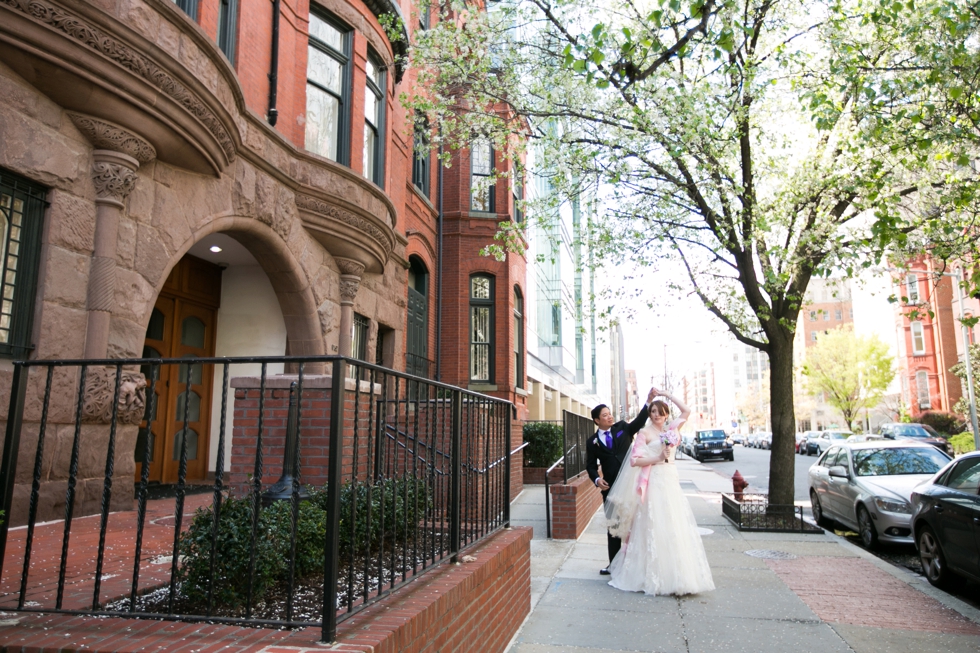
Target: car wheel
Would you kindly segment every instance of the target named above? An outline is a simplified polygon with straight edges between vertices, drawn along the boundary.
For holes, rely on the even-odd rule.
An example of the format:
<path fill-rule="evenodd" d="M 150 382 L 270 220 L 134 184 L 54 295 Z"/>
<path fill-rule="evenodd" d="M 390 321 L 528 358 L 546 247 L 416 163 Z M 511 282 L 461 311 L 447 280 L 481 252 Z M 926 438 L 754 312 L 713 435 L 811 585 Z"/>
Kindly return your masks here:
<path fill-rule="evenodd" d="M 949 570 L 940 544 L 936 536 L 930 527 L 924 525 L 920 530 L 917 540 L 920 558 L 924 574 L 932 585 L 949 590 L 961 587 L 964 583 L 964 579 Z"/>
<path fill-rule="evenodd" d="M 822 509 L 822 505 L 815 491 L 811 490 L 810 494 L 811 510 L 812 515 L 816 524 L 824 528 L 830 528 L 832 525 L 832 521 L 824 513 Z"/>
<path fill-rule="evenodd" d="M 727 456 L 727 460 L 733 462 L 734 460 L 734 454 L 732 453 Z"/>
<path fill-rule="evenodd" d="M 870 515 L 865 506 L 859 506 L 857 510 L 857 514 L 860 538 L 864 546 L 869 549 L 874 548 L 878 542 L 878 536 Z"/>

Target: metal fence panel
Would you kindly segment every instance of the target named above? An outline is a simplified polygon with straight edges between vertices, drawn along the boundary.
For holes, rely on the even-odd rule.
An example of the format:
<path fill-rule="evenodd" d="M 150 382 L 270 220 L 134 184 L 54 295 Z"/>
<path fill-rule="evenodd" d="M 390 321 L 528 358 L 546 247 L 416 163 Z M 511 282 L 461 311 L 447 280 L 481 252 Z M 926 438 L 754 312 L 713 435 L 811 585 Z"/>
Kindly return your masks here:
<path fill-rule="evenodd" d="M 564 460 L 564 479 L 565 483 L 579 474 L 586 470 L 586 445 L 589 438 L 594 435 L 596 429 L 595 424 L 591 419 L 563 410 Z"/>

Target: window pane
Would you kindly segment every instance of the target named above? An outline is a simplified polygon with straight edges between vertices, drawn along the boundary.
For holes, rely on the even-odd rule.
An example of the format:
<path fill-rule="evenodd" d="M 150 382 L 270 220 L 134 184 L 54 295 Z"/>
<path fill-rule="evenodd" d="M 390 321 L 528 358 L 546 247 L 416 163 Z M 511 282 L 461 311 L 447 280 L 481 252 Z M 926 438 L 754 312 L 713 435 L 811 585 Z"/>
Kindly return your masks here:
<path fill-rule="evenodd" d="M 307 77 L 321 86 L 339 95 L 342 93 L 342 76 L 343 66 L 341 62 L 317 48 L 312 46 L 308 48 L 309 54 Z"/>
<path fill-rule="evenodd" d="M 340 103 L 338 99 L 312 85 L 307 84 L 307 93 L 306 137 L 305 141 L 306 149 L 332 160 L 337 160 L 339 121 L 340 123 Z"/>
<path fill-rule="evenodd" d="M 474 277 L 471 281 L 471 297 L 475 299 L 490 299 L 490 279 L 486 277 Z"/>
<path fill-rule="evenodd" d="M 364 160 L 364 176 L 373 180 L 375 179 L 376 165 L 377 135 L 370 123 L 366 121 L 364 135 L 364 150 L 363 154 Z"/>
<path fill-rule="evenodd" d="M 977 494 L 980 483 L 980 458 L 973 458 L 973 459 L 962 462 L 950 473 L 946 482 L 949 487 L 973 494 Z"/>
<path fill-rule="evenodd" d="M 368 123 L 375 127 L 378 127 L 378 110 L 379 102 L 377 96 L 369 88 L 365 98 L 365 118 Z"/>
<path fill-rule="evenodd" d="M 205 323 L 196 317 L 188 317 L 182 322 L 181 337 L 181 344 L 187 346 L 204 349 L 205 345 Z"/>
<path fill-rule="evenodd" d="M 185 396 L 189 396 L 186 418 L 188 422 L 196 422 L 200 420 L 200 397 L 196 392 L 192 391 L 189 393 L 182 392 L 178 395 L 177 402 L 177 406 L 176 417 L 177 421 L 183 422 L 185 418 Z"/>
<path fill-rule="evenodd" d="M 474 306 L 471 310 L 471 341 L 475 343 L 489 343 L 490 339 L 490 307 L 482 306 Z"/>
<path fill-rule="evenodd" d="M 340 52 L 344 52 L 344 40 L 343 33 L 332 25 L 312 13 L 310 14 L 309 35 Z"/>
<path fill-rule="evenodd" d="M 473 144 L 471 151 L 471 164 L 473 174 L 486 176 L 490 175 L 491 169 L 491 150 L 490 143 L 486 141 L 478 141 Z"/>
<path fill-rule="evenodd" d="M 199 363 L 188 366 L 187 364 L 180 364 L 179 371 L 178 382 L 183 384 L 188 382 L 188 367 L 190 367 L 190 384 L 201 384 L 203 377 L 203 365 Z"/>
<path fill-rule="evenodd" d="M 189 461 L 197 459 L 198 439 L 198 435 L 196 431 L 192 429 L 187 429 L 186 431 L 182 430 L 176 433 L 174 439 L 173 460 L 179 460 L 182 444 L 187 447 L 186 459 Z M 185 438 L 186 433 L 186 442 L 184 442 Z"/>
<path fill-rule="evenodd" d="M 146 334 L 146 339 L 159 340 L 164 340 L 165 317 L 163 313 L 154 307 Z M 155 356 L 159 354 L 154 354 Z"/>

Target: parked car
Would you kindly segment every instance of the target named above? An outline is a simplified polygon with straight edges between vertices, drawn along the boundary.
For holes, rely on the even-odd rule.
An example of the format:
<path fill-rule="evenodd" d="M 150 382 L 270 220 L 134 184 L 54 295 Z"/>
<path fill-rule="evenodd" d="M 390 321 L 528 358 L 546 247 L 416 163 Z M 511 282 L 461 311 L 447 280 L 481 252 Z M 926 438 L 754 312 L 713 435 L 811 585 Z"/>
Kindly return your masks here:
<path fill-rule="evenodd" d="M 733 448 L 731 442 L 727 439 L 725 431 L 719 429 L 697 431 L 694 439 L 695 447 L 694 456 L 700 463 L 709 458 L 719 457 L 730 461 L 734 460 Z"/>
<path fill-rule="evenodd" d="M 916 423 L 885 423 L 878 427 L 877 434 L 889 440 L 910 439 L 929 444 L 949 454 L 953 451 L 948 441 L 931 427 L 927 425 Z"/>
<path fill-rule="evenodd" d="M 772 436 L 771 432 L 764 431 L 758 433 L 757 444 L 756 446 L 761 449 L 771 449 Z"/>
<path fill-rule="evenodd" d="M 964 455 L 949 464 L 927 482 L 916 487 L 911 496 L 913 535 L 925 575 L 931 584 L 948 589 L 962 585 L 965 577 L 980 583 L 980 493 L 980 452 L 973 452 Z"/>
<path fill-rule="evenodd" d="M 745 446 L 747 442 L 747 435 L 740 432 L 736 432 L 729 437 L 733 444 L 737 444 Z"/>
<path fill-rule="evenodd" d="M 819 432 L 815 438 L 808 438 L 807 443 L 807 455 L 820 455 L 826 451 L 833 444 L 837 444 L 854 434 L 849 431 L 828 431 Z"/>
<path fill-rule="evenodd" d="M 685 434 L 681 436 L 681 442 L 678 448 L 680 452 L 693 458 L 694 454 L 693 443 L 694 445 L 694 436 L 689 434 Z"/>
<path fill-rule="evenodd" d="M 828 520 L 836 521 L 858 532 L 864 545 L 870 549 L 880 542 L 913 544 L 911 522 L 911 494 L 915 486 L 931 477 L 950 461 L 950 457 L 931 446 L 905 441 L 895 442 L 870 442 L 850 444 L 835 442 L 808 471 L 810 501 L 814 520 L 821 524 Z"/>

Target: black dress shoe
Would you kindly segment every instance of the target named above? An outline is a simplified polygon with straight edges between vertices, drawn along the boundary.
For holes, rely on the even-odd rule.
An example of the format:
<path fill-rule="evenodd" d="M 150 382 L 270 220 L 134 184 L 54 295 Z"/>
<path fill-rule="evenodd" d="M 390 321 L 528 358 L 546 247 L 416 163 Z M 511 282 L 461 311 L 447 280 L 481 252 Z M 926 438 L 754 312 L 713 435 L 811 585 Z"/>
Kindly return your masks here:
<path fill-rule="evenodd" d="M 600 570 L 600 575 L 611 575 L 611 573 L 608 567 L 607 567 Z"/>

